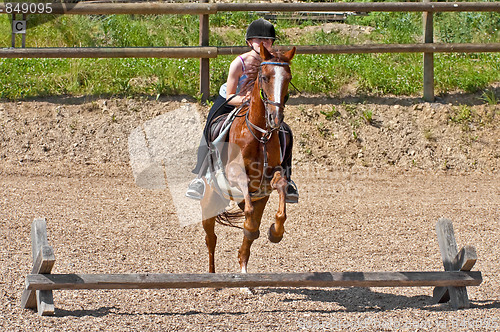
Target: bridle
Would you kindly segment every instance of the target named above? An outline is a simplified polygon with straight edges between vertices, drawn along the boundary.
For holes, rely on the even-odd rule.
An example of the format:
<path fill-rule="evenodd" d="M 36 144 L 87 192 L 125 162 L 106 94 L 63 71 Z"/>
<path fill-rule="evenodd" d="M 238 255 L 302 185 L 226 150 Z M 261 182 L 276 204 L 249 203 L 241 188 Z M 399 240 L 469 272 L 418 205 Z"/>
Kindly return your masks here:
<path fill-rule="evenodd" d="M 289 94 L 286 95 L 283 103 L 270 100 L 269 99 L 262 88 L 263 83 L 262 72 L 262 65 L 286 66 L 290 66 L 290 63 L 286 62 L 281 62 L 264 61 L 260 65 L 258 77 L 258 81 L 260 89 L 260 97 L 264 104 L 265 109 L 266 113 L 266 120 L 268 116 L 268 107 L 269 105 L 277 107 L 281 110 L 283 110 L 285 106 L 286 101 L 288 100 Z M 279 129 L 279 126 L 271 129 L 266 127 L 266 129 L 261 128 L 251 123 L 248 117 L 249 112 L 245 113 L 245 118 L 247 126 L 252 128 L 263 134 L 260 138 L 251 130 L 250 131 L 256 140 L 265 145 L 268 141 L 275 130 Z"/>
<path fill-rule="evenodd" d="M 262 88 L 262 66 L 264 65 L 285 66 L 289 67 L 291 63 L 285 62 L 277 62 L 265 61 L 260 64 L 258 80 L 259 80 L 259 86 L 261 87 L 260 92 L 260 96 L 266 107 L 266 112 L 267 110 L 267 105 L 270 105 L 278 107 L 282 110 L 285 106 L 284 105 L 288 99 L 289 95 L 290 94 L 286 94 L 284 103 L 272 101 L 270 101 L 265 93 Z"/>

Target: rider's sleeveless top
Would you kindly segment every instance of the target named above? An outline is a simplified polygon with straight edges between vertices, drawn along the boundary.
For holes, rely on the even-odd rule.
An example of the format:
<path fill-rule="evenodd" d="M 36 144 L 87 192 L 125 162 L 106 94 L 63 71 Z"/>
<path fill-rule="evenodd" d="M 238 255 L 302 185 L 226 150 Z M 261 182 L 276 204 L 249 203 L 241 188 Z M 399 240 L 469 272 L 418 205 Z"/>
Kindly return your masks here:
<path fill-rule="evenodd" d="M 244 81 L 247 77 L 246 73 L 245 75 L 246 69 L 245 64 L 243 59 L 240 54 L 240 56 L 237 57 L 240 59 L 242 66 L 243 75 L 239 78 L 237 87 L 236 92 L 237 95 L 239 93 Z M 224 83 L 220 88 L 219 92 L 220 96 L 221 96 L 226 99 L 227 97 L 227 91 L 226 93 L 227 87 L 227 83 Z"/>

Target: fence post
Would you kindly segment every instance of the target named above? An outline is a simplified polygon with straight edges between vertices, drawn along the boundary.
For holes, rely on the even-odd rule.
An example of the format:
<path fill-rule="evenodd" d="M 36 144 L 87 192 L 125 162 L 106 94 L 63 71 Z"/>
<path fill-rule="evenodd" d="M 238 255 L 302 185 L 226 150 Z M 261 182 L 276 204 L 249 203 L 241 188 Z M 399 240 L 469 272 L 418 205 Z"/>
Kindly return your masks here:
<path fill-rule="evenodd" d="M 434 53 L 424 53 L 423 60 L 423 97 L 425 101 L 429 102 L 433 102 L 435 98 L 434 97 Z M 423 12 L 424 43 L 433 43 L 433 12 Z M 423 2 L 430 2 L 433 0 L 423 0 Z"/>
<path fill-rule="evenodd" d="M 200 58 L 200 87 L 201 101 L 204 102 L 207 100 L 210 94 L 210 69 L 209 58 Z M 209 46 L 209 15 L 199 15 L 199 46 Z M 201 0 L 200 3 L 208 3 L 210 0 Z"/>
<path fill-rule="evenodd" d="M 22 48 L 25 48 L 26 46 L 26 38 L 27 30 L 27 26 L 26 24 L 26 29 L 24 33 L 22 35 Z M 26 22 L 27 25 L 27 14 L 23 14 L 22 19 L 22 20 Z"/>
<path fill-rule="evenodd" d="M 16 19 L 16 15 L 14 12 L 12 15 L 11 23 L 12 35 L 11 42 L 12 48 L 15 48 L 16 46 L 16 34 L 14 32 L 14 22 Z"/>

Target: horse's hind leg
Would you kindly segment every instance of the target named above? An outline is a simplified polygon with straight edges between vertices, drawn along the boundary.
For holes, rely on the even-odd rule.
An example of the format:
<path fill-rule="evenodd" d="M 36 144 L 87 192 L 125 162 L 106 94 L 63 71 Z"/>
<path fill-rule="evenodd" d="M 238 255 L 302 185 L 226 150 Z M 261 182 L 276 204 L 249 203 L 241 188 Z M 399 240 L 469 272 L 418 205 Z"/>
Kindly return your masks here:
<path fill-rule="evenodd" d="M 215 224 L 216 217 L 211 217 L 202 221 L 203 227 L 206 233 L 205 241 L 209 252 L 209 273 L 215 273 L 215 250 L 217 239 L 217 237 L 214 232 Z"/>
<path fill-rule="evenodd" d="M 200 202 L 202 211 L 202 223 L 205 233 L 206 233 L 205 240 L 208 249 L 209 257 L 209 273 L 215 273 L 215 249 L 217 240 L 217 236 L 215 235 L 215 231 L 216 214 L 212 207 L 216 202 L 217 197 L 215 196 L 213 191 L 209 185 L 205 182 L 205 194 L 203 198 Z"/>
<path fill-rule="evenodd" d="M 284 224 L 286 220 L 286 201 L 285 203 L 286 196 L 286 192 L 287 180 L 280 172 L 276 172 L 271 182 L 271 184 L 277 191 L 279 195 L 279 204 L 278 211 L 275 217 L 275 222 L 271 225 L 268 233 L 268 237 L 271 242 L 276 243 L 280 242 L 282 240 L 284 232 Z"/>

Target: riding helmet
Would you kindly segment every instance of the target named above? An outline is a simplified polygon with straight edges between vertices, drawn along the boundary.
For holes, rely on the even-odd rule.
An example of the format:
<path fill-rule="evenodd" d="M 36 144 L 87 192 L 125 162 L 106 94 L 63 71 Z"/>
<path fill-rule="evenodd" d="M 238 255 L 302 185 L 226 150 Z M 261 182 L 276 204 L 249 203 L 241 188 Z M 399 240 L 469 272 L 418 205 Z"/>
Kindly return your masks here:
<path fill-rule="evenodd" d="M 246 36 L 246 40 L 253 38 L 257 38 L 270 39 L 275 40 L 276 38 L 275 28 L 274 28 L 273 24 L 266 20 L 261 18 L 259 18 L 250 24 L 247 29 Z"/>

